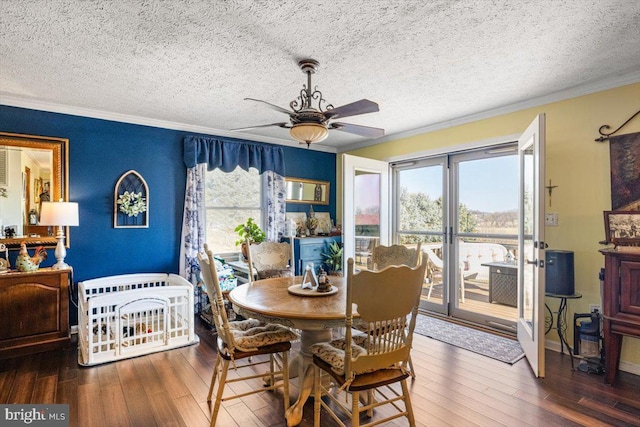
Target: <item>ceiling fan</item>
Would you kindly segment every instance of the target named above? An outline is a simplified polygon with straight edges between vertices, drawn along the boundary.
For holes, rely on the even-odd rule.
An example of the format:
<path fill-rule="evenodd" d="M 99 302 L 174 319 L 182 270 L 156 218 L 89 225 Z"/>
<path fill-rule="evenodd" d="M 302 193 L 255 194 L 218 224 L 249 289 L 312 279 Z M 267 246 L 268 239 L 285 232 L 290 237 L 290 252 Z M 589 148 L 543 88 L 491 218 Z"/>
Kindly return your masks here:
<path fill-rule="evenodd" d="M 232 131 L 240 131 L 258 128 L 274 126 L 289 129 L 291 137 L 301 143 L 305 143 L 309 147 L 311 143 L 315 143 L 326 139 L 329 130 L 337 130 L 371 138 L 378 138 L 384 135 L 384 129 L 334 121 L 336 119 L 379 111 L 378 103 L 364 99 L 335 108 L 324 99 L 322 93 L 316 88 L 311 86 L 311 75 L 317 71 L 320 62 L 312 59 L 302 59 L 298 64 L 300 68 L 307 76 L 307 86 L 303 85 L 299 96 L 290 103 L 291 111 L 262 100 L 250 98 L 243 99 L 262 103 L 277 111 L 289 115 L 289 122 L 282 122 L 232 129 Z M 313 101 L 316 106 L 312 105 Z"/>

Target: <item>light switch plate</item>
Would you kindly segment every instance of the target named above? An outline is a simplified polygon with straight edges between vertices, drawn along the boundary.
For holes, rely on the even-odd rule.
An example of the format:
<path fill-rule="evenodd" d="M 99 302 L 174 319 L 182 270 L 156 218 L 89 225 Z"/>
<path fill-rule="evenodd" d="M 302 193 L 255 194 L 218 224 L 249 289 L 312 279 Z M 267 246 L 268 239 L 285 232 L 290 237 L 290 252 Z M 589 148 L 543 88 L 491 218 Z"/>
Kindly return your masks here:
<path fill-rule="evenodd" d="M 545 214 L 545 225 L 548 226 L 558 226 L 558 217 L 559 217 L 558 213 L 554 213 L 550 212 Z"/>

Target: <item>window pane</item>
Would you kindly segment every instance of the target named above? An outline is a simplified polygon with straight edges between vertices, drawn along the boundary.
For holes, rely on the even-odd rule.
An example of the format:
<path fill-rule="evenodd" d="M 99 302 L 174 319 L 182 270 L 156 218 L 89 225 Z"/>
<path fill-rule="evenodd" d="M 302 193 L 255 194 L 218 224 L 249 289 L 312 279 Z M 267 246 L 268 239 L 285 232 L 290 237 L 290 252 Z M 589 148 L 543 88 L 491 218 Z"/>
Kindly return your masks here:
<path fill-rule="evenodd" d="M 470 233 L 505 234 L 517 235 L 518 195 L 518 164 L 518 157 L 514 155 L 461 162 L 459 166 L 459 199 L 458 228 L 459 232 Z"/>
<path fill-rule="evenodd" d="M 237 234 L 234 230 L 237 225 L 245 222 L 250 217 L 254 219 L 256 223 L 262 224 L 262 207 L 261 178 L 257 170 L 252 168 L 248 172 L 238 168 L 229 174 L 217 169 L 207 172 L 205 186 L 206 230 L 205 235 L 206 241 L 214 253 L 240 252 L 240 248 L 234 244 L 238 238 Z"/>
<path fill-rule="evenodd" d="M 205 206 L 214 208 L 225 207 L 242 207 L 261 208 L 260 176 L 257 170 L 252 168 L 247 172 L 240 168 L 236 168 L 232 173 L 226 173 L 218 169 L 207 172 L 206 177 Z"/>
<path fill-rule="evenodd" d="M 399 231 L 413 231 L 430 232 L 441 234 L 443 229 L 442 180 L 442 165 L 438 165 L 401 171 L 398 173 L 399 203 Z"/>
<path fill-rule="evenodd" d="M 380 174 L 360 171 L 357 171 L 354 179 L 355 197 L 354 203 L 355 219 L 355 264 L 357 268 L 370 268 L 372 248 L 378 244 L 380 233 Z"/>
<path fill-rule="evenodd" d="M 207 218 L 206 241 L 214 253 L 240 252 L 240 248 L 234 244 L 238 237 L 234 230 L 236 226 L 246 221 L 249 217 L 253 218 L 259 225 L 261 222 L 261 210 L 235 209 L 207 209 Z"/>

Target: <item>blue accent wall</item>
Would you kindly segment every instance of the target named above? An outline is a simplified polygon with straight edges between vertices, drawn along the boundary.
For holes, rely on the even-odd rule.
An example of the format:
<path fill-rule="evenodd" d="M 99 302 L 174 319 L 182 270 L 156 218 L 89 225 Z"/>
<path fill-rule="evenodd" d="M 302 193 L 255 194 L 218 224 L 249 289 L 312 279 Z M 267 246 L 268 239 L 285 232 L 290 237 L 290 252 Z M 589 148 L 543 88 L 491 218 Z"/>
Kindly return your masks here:
<path fill-rule="evenodd" d="M 70 228 L 70 246 L 65 260 L 74 268 L 74 282 L 110 275 L 144 272 L 179 272 L 179 249 L 185 188 L 186 168 L 182 159 L 183 137 L 194 133 L 42 111 L 0 105 L 0 131 L 33 135 L 69 138 L 69 200 L 79 203 L 80 226 Z M 143 176 L 149 187 L 149 229 L 113 228 L 113 194 L 115 183 L 124 172 L 134 169 Z M 331 187 L 330 206 L 314 207 L 317 211 L 329 211 L 335 219 L 336 154 L 283 146 L 285 157 L 287 176 L 329 181 Z M 310 205 L 288 205 L 288 211 L 308 211 Z M 44 266 L 52 265 L 56 261 L 51 249 Z"/>

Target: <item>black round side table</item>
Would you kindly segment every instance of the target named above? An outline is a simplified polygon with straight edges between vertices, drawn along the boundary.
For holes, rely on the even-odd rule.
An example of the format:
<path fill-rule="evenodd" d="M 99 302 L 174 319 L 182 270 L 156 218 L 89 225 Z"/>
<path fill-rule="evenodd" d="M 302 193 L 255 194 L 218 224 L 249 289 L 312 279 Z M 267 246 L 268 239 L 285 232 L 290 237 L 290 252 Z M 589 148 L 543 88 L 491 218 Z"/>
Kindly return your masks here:
<path fill-rule="evenodd" d="M 556 313 L 556 323 L 555 327 L 560 340 L 561 350 L 561 354 L 564 354 L 564 346 L 566 346 L 571 362 L 571 369 L 574 370 L 572 350 L 568 343 L 565 335 L 567 327 L 567 299 L 578 299 L 583 297 L 580 293 L 576 293 L 569 295 L 562 294 L 546 293 L 545 296 L 552 298 L 560 299 L 559 307 Z M 546 309 L 551 321 L 545 322 L 546 329 L 545 334 L 549 332 L 552 328 L 554 319 L 553 312 L 545 302 Z"/>

